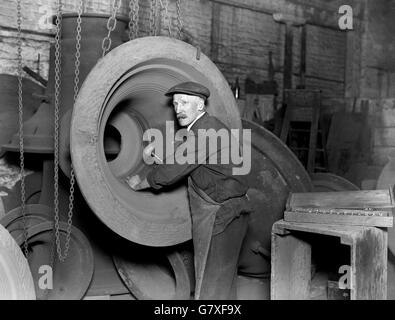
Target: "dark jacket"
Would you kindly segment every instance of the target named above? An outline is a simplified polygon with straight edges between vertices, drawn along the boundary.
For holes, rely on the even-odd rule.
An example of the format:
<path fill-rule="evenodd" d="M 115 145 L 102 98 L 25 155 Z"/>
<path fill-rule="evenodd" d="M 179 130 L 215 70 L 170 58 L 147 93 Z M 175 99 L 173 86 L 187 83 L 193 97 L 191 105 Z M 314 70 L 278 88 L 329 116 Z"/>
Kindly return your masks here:
<path fill-rule="evenodd" d="M 229 160 L 229 164 L 225 164 L 221 163 L 221 139 L 218 139 L 217 150 L 217 163 L 213 163 L 199 164 L 197 160 L 192 164 L 179 164 L 176 159 L 174 164 L 164 164 L 158 165 L 147 175 L 147 180 L 151 187 L 155 189 L 159 189 L 165 186 L 171 185 L 184 178 L 190 176 L 197 187 L 203 191 L 211 198 L 215 201 L 221 203 L 231 198 L 238 197 L 245 195 L 248 188 L 243 181 L 243 176 L 232 175 L 232 169 L 234 166 Z M 226 130 L 230 137 L 230 130 L 218 119 L 206 113 L 192 125 L 191 131 L 195 134 L 197 144 L 198 129 L 213 129 L 217 132 L 222 129 Z M 200 158 L 197 148 L 194 148 L 195 155 L 194 158 L 196 159 Z M 207 144 L 206 154 L 208 159 L 210 152 Z"/>
<path fill-rule="evenodd" d="M 218 139 L 217 149 L 216 150 L 218 163 L 210 163 L 202 164 L 197 161 L 193 164 L 179 164 L 176 159 L 174 164 L 158 164 L 147 176 L 147 180 L 151 187 L 155 189 L 160 189 L 166 186 L 171 185 L 189 176 L 190 176 L 196 186 L 208 195 L 213 200 L 223 205 L 217 214 L 216 224 L 218 225 L 215 233 L 222 231 L 233 218 L 244 212 L 249 212 L 250 208 L 245 196 L 248 189 L 247 185 L 243 180 L 244 176 L 232 175 L 232 168 L 236 167 L 232 163 L 226 164 L 221 163 L 221 139 Z M 197 137 L 199 129 L 213 129 L 216 131 L 223 129 L 227 131 L 230 137 L 230 131 L 225 124 L 218 119 L 206 113 L 192 125 L 191 130 Z M 194 149 L 195 155 L 195 160 L 202 156 L 198 154 L 198 148 Z M 210 153 L 207 145 L 207 157 Z M 196 144 L 198 139 L 196 138 Z"/>

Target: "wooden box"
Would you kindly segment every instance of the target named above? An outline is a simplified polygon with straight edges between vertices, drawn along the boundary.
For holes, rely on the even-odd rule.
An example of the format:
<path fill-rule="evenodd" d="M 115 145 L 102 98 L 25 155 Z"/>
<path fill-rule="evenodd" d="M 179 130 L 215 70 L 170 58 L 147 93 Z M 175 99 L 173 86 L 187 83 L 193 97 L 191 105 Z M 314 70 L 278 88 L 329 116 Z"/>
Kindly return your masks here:
<path fill-rule="evenodd" d="M 387 244 L 388 238 L 387 230 L 373 227 L 332 225 L 324 224 L 300 223 L 288 222 L 281 220 L 273 224 L 272 231 L 271 266 L 271 300 L 306 300 L 310 298 L 312 254 L 312 247 L 318 245 L 313 241 L 307 241 L 306 234 L 314 234 L 319 237 L 328 236 L 338 238 L 342 245 L 349 246 L 350 275 L 350 296 L 351 300 L 365 299 L 370 300 L 387 299 Z M 332 248 L 317 248 L 321 250 L 336 250 Z"/>
<path fill-rule="evenodd" d="M 377 226 L 378 227 L 393 227 L 394 196 L 392 188 L 387 190 L 373 190 L 353 191 L 331 192 L 303 193 L 291 193 L 287 201 L 286 209 L 284 215 L 284 220 L 290 222 L 331 224 L 342 225 Z"/>

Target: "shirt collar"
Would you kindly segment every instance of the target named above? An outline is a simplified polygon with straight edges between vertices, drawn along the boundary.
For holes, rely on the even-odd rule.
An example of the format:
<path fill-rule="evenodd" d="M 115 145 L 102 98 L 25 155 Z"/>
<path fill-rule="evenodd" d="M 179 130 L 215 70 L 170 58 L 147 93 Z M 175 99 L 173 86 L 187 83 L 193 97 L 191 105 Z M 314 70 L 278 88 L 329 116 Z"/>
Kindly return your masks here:
<path fill-rule="evenodd" d="M 201 118 L 206 112 L 204 112 L 200 114 L 194 119 L 194 121 L 189 124 L 187 128 L 187 131 L 190 131 L 191 127 L 195 124 L 195 122 Z"/>

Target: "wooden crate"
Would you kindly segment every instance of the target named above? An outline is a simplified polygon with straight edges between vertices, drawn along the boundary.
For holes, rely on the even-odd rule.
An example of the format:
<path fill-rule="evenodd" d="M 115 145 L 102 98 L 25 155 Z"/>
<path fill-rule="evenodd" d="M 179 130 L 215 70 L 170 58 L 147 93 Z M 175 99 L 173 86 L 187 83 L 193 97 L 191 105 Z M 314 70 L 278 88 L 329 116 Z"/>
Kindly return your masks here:
<path fill-rule="evenodd" d="M 339 238 L 341 243 L 350 247 L 351 275 L 350 295 L 352 300 L 369 299 L 367 300 L 386 299 L 387 295 L 387 230 L 378 228 L 358 226 L 348 226 L 321 224 L 288 222 L 281 220 L 273 224 L 272 231 L 271 270 L 271 300 L 286 300 L 309 299 L 311 276 L 311 258 L 312 244 L 299 235 L 303 233 L 310 233 L 335 237 Z"/>
<path fill-rule="evenodd" d="M 372 226 L 381 227 L 393 227 L 393 212 L 394 208 L 393 191 L 391 188 L 386 190 L 373 190 L 353 191 L 331 192 L 303 193 L 291 193 L 287 201 L 286 209 L 284 215 L 284 220 L 290 222 L 331 224 L 346 225 Z"/>

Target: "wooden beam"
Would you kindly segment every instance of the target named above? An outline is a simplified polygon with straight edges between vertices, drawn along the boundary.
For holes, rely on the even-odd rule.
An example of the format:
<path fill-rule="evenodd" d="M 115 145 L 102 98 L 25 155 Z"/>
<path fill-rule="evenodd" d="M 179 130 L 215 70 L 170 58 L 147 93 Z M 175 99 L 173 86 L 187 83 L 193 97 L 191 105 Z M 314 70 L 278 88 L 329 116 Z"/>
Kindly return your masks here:
<path fill-rule="evenodd" d="M 283 89 L 292 89 L 292 85 L 293 65 L 293 28 L 292 24 L 287 23 L 285 28 L 286 32 L 285 37 L 284 60 L 284 66 L 283 85 Z"/>
<path fill-rule="evenodd" d="M 395 205 L 392 201 L 389 188 L 386 190 L 369 190 L 353 191 L 331 192 L 298 193 L 291 193 L 287 206 L 287 210 L 296 210 L 299 208 L 341 208 L 346 209 L 359 208 L 392 209 Z"/>
<path fill-rule="evenodd" d="M 375 216 L 366 216 L 348 215 L 326 214 L 306 213 L 301 213 L 290 211 L 284 211 L 284 220 L 289 222 L 304 223 L 333 224 L 338 225 L 350 226 L 348 225 L 358 226 L 362 226 L 392 228 L 393 226 L 393 216 L 385 216 L 381 217 Z"/>
<path fill-rule="evenodd" d="M 220 35 L 220 15 L 221 5 L 218 3 L 213 2 L 212 5 L 212 15 L 211 36 L 211 60 L 215 62 L 218 60 L 219 49 Z"/>
<path fill-rule="evenodd" d="M 339 15 L 337 10 L 323 10 L 319 8 L 308 5 L 303 6 L 302 4 L 290 4 L 288 1 L 282 0 L 260 1 L 259 6 L 257 5 L 241 3 L 240 1 L 230 0 L 209 0 L 213 3 L 229 6 L 270 15 L 282 9 L 286 14 L 294 14 L 299 9 L 305 8 L 304 13 L 304 17 L 307 21 L 307 24 L 336 30 L 339 31 L 338 21 Z M 354 15 L 354 21 L 363 19 L 361 14 L 359 15 Z M 307 10 L 311 8 L 313 10 Z"/>

